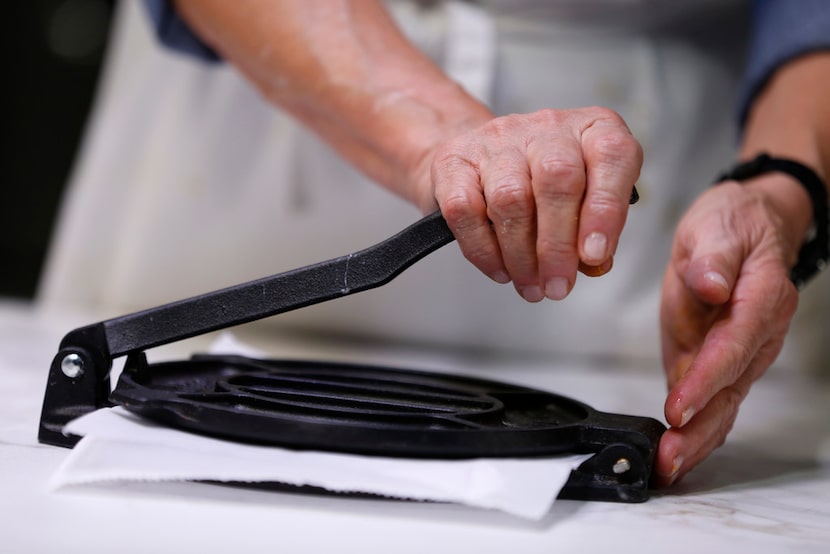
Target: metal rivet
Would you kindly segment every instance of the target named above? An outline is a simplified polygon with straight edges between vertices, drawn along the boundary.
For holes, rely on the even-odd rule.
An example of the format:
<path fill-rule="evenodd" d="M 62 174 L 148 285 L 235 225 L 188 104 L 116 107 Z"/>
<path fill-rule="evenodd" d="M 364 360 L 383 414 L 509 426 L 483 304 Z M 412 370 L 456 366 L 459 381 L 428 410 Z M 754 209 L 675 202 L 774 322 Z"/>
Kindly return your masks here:
<path fill-rule="evenodd" d="M 84 374 L 84 361 L 78 354 L 72 353 L 65 356 L 61 362 L 61 369 L 64 375 L 74 380 Z"/>
<path fill-rule="evenodd" d="M 630 461 L 626 458 L 620 458 L 615 463 L 612 468 L 613 473 L 618 474 L 622 474 L 630 470 L 631 466 Z"/>

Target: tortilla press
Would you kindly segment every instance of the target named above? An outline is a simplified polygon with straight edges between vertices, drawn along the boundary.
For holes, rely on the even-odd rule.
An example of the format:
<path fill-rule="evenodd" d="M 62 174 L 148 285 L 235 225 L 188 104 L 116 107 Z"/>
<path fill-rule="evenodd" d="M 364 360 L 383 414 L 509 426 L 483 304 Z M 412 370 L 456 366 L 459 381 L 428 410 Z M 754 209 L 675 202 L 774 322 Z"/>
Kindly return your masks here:
<path fill-rule="evenodd" d="M 543 456 L 573 453 L 595 454 L 573 471 L 559 498 L 632 502 L 647 501 L 654 454 L 664 426 L 656 419 L 600 412 L 576 400 L 546 391 L 474 377 L 353 364 L 294 360 L 254 359 L 238 356 L 196 355 L 188 360 L 148 364 L 144 350 L 384 285 L 422 257 L 451 242 L 454 237 L 438 211 L 388 239 L 357 253 L 75 329 L 64 336 L 50 369 L 40 422 L 39 441 L 71 448 L 80 438 L 62 434 L 62 427 L 72 419 L 106 406 L 120 405 L 137 414 L 185 430 L 233 440 L 286 447 L 374 455 L 448 459 Z M 109 379 L 113 358 L 126 356 L 124 368 L 113 391 Z"/>

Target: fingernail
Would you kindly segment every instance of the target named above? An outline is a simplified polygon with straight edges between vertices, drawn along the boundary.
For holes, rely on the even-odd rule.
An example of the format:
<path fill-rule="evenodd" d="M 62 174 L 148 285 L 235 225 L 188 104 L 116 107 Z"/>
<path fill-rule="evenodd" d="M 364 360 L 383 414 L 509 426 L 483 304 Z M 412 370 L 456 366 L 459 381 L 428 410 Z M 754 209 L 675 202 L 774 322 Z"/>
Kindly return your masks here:
<path fill-rule="evenodd" d="M 545 295 L 552 300 L 559 300 L 563 299 L 568 295 L 570 286 L 568 280 L 562 277 L 555 277 L 546 282 Z"/>
<path fill-rule="evenodd" d="M 712 271 L 704 273 L 704 279 L 715 283 L 719 285 L 725 289 L 728 289 L 728 283 L 725 277 L 719 273 Z"/>
<path fill-rule="evenodd" d="M 533 302 L 533 303 L 541 301 L 544 297 L 540 287 L 535 285 L 533 286 L 522 287 L 520 290 L 522 297 L 529 302 Z"/>
<path fill-rule="evenodd" d="M 673 483 L 681 468 L 684 461 L 684 456 L 678 456 L 673 459 L 671 472 L 669 476 L 670 479 Z"/>
<path fill-rule="evenodd" d="M 511 279 L 508 274 L 504 271 L 497 271 L 491 275 L 491 279 L 498 283 L 503 284 L 509 283 Z"/>
<path fill-rule="evenodd" d="M 696 412 L 695 408 L 689 407 L 682 412 L 681 417 L 681 421 L 679 427 L 685 426 L 692 418 Z"/>
<path fill-rule="evenodd" d="M 602 261 L 606 258 L 607 240 L 606 236 L 604 234 L 597 232 L 593 232 L 586 237 L 584 244 L 584 253 L 589 259 L 585 261 Z"/>

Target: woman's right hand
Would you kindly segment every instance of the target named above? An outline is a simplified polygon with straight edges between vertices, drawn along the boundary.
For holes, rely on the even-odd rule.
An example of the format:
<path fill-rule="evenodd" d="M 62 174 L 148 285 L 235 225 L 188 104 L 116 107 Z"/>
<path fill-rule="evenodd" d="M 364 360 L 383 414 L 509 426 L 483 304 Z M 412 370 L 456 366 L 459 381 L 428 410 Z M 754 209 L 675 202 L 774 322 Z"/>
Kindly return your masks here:
<path fill-rule="evenodd" d="M 603 107 L 565 110 L 547 109 L 535 112 L 495 118 L 473 129 L 439 143 L 426 159 L 429 163 L 428 189 L 421 195 L 424 212 L 439 206 L 467 259 L 492 279 L 501 283 L 511 282 L 526 301 L 537 302 L 546 297 L 557 301 L 567 296 L 574 284 L 577 270 L 593 275 L 601 275 L 609 270 L 627 214 L 630 196 L 642 164 L 642 149 L 619 115 Z"/>

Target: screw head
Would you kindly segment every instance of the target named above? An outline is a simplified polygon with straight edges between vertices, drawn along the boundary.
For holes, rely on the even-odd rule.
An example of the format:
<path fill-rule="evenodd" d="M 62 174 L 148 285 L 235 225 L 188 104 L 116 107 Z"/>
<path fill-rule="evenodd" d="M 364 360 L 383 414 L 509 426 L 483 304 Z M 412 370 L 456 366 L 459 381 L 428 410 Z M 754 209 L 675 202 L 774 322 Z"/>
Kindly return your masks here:
<path fill-rule="evenodd" d="M 616 461 L 617 462 L 613 465 L 612 470 L 614 474 L 621 474 L 625 473 L 631 469 L 630 461 L 626 458 L 621 458 Z"/>
<path fill-rule="evenodd" d="M 84 362 L 80 355 L 72 353 L 64 357 L 61 363 L 61 370 L 64 375 L 72 379 L 75 379 L 83 375 L 84 371 Z"/>

